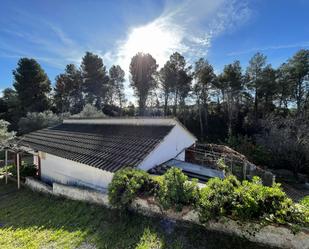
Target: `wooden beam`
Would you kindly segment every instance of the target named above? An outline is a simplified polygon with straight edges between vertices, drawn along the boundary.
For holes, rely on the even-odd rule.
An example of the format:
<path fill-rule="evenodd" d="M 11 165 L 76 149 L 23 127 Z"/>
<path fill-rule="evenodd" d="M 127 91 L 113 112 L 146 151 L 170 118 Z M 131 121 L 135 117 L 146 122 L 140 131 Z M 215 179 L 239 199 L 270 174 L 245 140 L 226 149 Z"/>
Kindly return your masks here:
<path fill-rule="evenodd" d="M 8 162 L 8 150 L 5 150 L 5 182 L 7 185 L 8 181 L 8 168 L 7 170 Z"/>
<path fill-rule="evenodd" d="M 20 188 L 20 155 L 21 154 L 17 153 L 16 158 L 17 164 L 16 162 L 17 168 L 17 186 L 19 190 Z"/>

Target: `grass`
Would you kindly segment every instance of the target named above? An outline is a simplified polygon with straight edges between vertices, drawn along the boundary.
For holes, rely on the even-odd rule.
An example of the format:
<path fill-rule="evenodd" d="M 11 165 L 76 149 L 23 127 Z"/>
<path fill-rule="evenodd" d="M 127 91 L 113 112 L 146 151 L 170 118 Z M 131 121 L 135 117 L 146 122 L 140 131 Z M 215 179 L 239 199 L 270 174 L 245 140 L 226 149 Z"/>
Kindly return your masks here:
<path fill-rule="evenodd" d="M 157 218 L 152 218 L 146 217 L 133 213 L 121 213 L 116 210 L 110 210 L 103 207 L 80 202 L 63 199 L 37 193 L 24 188 L 18 191 L 13 183 L 5 185 L 3 180 L 0 179 L 0 248 L 28 248 L 75 248 L 82 249 L 105 248 L 111 249 L 116 248 L 129 248 L 144 249 L 151 248 L 155 249 L 182 248 L 248 248 L 261 249 L 267 247 L 251 243 L 238 237 L 228 236 L 218 233 L 209 232 L 202 227 L 173 223 L 163 221 Z"/>

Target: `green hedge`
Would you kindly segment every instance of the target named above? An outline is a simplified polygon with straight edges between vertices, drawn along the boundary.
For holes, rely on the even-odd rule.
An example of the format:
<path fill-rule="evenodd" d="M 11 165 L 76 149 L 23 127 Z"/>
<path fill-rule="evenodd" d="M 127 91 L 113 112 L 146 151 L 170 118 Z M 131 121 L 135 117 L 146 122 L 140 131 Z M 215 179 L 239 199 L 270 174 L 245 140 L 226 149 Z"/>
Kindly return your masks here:
<path fill-rule="evenodd" d="M 251 220 L 263 223 L 294 224 L 309 227 L 309 212 L 308 197 L 299 203 L 294 203 L 282 190 L 279 184 L 275 184 L 271 187 L 263 186 L 260 178 L 254 177 L 252 181 L 239 182 L 235 176 L 229 176 L 223 180 L 217 178 L 213 178 L 208 181 L 203 188 L 199 189 L 196 180 L 189 181 L 187 176 L 182 173 L 180 169 L 175 168 L 171 168 L 162 176 L 154 177 L 143 171 L 135 169 L 126 169 L 116 172 L 112 181 L 109 187 L 109 197 L 111 205 L 118 207 L 127 208 L 136 197 L 152 196 L 163 209 L 172 209 L 177 212 L 186 207 L 192 208 L 198 212 L 200 222 L 205 223 L 210 220 L 224 216 L 240 220 Z"/>

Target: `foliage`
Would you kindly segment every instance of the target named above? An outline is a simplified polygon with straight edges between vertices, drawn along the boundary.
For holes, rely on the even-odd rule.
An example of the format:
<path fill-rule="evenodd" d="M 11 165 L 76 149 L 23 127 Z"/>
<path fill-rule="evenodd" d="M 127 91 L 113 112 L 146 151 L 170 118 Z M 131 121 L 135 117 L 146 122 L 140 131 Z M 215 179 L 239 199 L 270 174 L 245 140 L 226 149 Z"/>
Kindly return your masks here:
<path fill-rule="evenodd" d="M 270 150 L 272 154 L 273 160 L 270 165 L 274 167 L 278 167 L 287 166 L 296 174 L 301 170 L 309 173 L 309 122 L 307 118 L 303 117 L 286 118 L 278 117 L 271 115 L 262 121 L 262 125 L 263 131 L 261 135 L 257 136 L 257 143 L 261 145 Z"/>
<path fill-rule="evenodd" d="M 224 180 L 216 179 L 211 179 L 201 191 L 201 196 L 197 208 L 201 222 L 206 222 L 211 219 L 217 218 L 221 216 L 229 216 L 233 218 L 247 220 L 256 220 L 262 222 L 268 222 L 280 224 L 297 224 L 307 226 L 309 225 L 306 215 L 308 214 L 304 208 L 294 203 L 286 195 L 281 189 L 279 184 L 275 184 L 271 187 L 263 186 L 260 178 L 256 177 L 253 178 L 252 182 L 247 181 L 243 181 L 242 185 L 234 176 L 230 176 Z"/>
<path fill-rule="evenodd" d="M 234 176 L 230 176 L 225 179 L 221 180 L 218 178 L 214 178 L 209 180 L 205 187 L 201 189 L 200 198 L 197 205 L 197 209 L 199 216 L 201 222 L 205 222 L 211 219 L 226 215 L 230 215 L 232 211 L 233 203 L 236 198 L 236 194 L 235 190 L 240 184 L 238 180 Z"/>
<path fill-rule="evenodd" d="M 103 103 L 105 102 L 106 95 L 108 92 L 108 83 L 109 79 L 107 74 L 106 67 L 104 66 L 102 58 L 90 52 L 86 52 L 85 56 L 82 59 L 81 68 L 83 80 L 83 91 L 86 95 L 86 103 L 89 104 L 94 105 L 98 108 L 101 108 Z"/>
<path fill-rule="evenodd" d="M 147 196 L 153 194 L 157 191 L 158 184 L 155 180 L 151 178 L 149 174 L 144 171 L 130 168 L 125 168 L 127 169 L 120 170 L 115 173 L 111 182 L 108 188 L 108 193 L 110 204 L 117 207 L 123 208 L 127 208 L 131 204 L 133 200 L 137 197 Z"/>
<path fill-rule="evenodd" d="M 188 178 L 180 169 L 172 167 L 164 174 L 160 186 L 158 194 L 158 199 L 160 203 L 164 209 L 174 209 L 177 211 L 181 211 L 184 206 L 194 206 L 199 197 L 199 190 L 197 186 L 197 180 L 189 181 L 188 182 Z"/>
<path fill-rule="evenodd" d="M 47 95 L 51 89 L 51 85 L 50 81 L 47 76 L 47 75 L 36 60 L 27 58 L 21 58 L 18 62 L 18 66 L 13 72 L 14 77 L 14 81 L 13 85 L 16 90 L 17 96 L 20 104 L 20 108 L 23 113 L 32 112 L 41 112 L 47 110 L 49 107 L 49 100 Z"/>
<path fill-rule="evenodd" d="M 20 166 L 20 176 L 23 177 L 36 176 L 37 172 L 37 168 L 36 165 L 27 163 L 25 163 Z M 0 174 L 5 174 L 3 173 L 7 172 L 13 175 L 13 176 L 17 176 L 17 169 L 15 165 L 9 165 L 7 166 L 2 168 L 0 172 Z"/>
<path fill-rule="evenodd" d="M 254 143 L 253 139 L 248 137 L 249 136 L 232 136 L 228 138 L 227 143 L 229 146 L 242 154 L 244 154 L 248 159 L 250 161 L 257 165 L 264 166 L 270 166 L 273 162 L 273 156 L 271 152 L 272 151 L 267 150 L 264 145 Z"/>
<path fill-rule="evenodd" d="M 118 65 L 114 65 L 110 68 L 109 73 L 109 98 L 109 102 L 112 104 L 116 103 L 120 108 L 121 109 L 126 101 L 124 92 L 124 88 L 125 74 L 124 70 Z"/>
<path fill-rule="evenodd" d="M 1 120 L 0 121 L 0 149 L 4 147 L 8 142 L 9 141 L 14 138 L 15 134 L 15 132 L 8 132 L 8 127 L 9 123 L 7 121 Z"/>
<path fill-rule="evenodd" d="M 156 82 L 154 77 L 158 66 L 155 59 L 149 54 L 138 53 L 131 59 L 130 68 L 130 72 L 131 76 L 130 80 L 130 84 L 134 91 L 138 99 L 139 109 L 139 113 L 142 117 L 145 113 L 145 109 L 147 100 L 150 93 L 156 86 Z"/>
<path fill-rule="evenodd" d="M 94 106 L 90 104 L 86 104 L 81 112 L 72 116 L 72 117 L 85 118 L 99 118 L 106 117 L 106 116 L 103 112 L 99 110 Z"/>
<path fill-rule="evenodd" d="M 177 116 L 177 111 L 178 105 L 180 108 L 180 113 L 184 113 L 184 108 L 185 100 L 188 96 L 191 89 L 192 74 L 190 73 L 191 67 L 187 67 L 186 59 L 181 55 L 177 51 L 170 56 L 169 60 L 165 63 L 164 67 L 160 70 L 159 75 L 160 87 L 162 90 L 164 101 L 164 114 L 166 117 L 167 113 L 168 105 L 171 100 L 173 109 L 173 115 Z"/>
<path fill-rule="evenodd" d="M 18 124 L 19 128 L 19 133 L 23 134 L 48 127 L 57 125 L 57 124 L 61 123 L 62 119 L 61 117 L 51 111 L 45 111 L 43 112 L 33 112 L 27 113 L 26 117 L 22 117 L 19 122 Z"/>
<path fill-rule="evenodd" d="M 302 199 L 301 200 L 299 203 L 309 209 L 309 195 L 306 196 Z"/>
<path fill-rule="evenodd" d="M 58 112 L 63 113 L 68 112 L 74 114 L 80 112 L 84 104 L 82 92 L 82 86 L 83 80 L 82 76 L 81 71 L 76 68 L 74 64 L 70 64 L 65 67 L 65 72 L 61 74 L 56 77 L 56 81 L 54 99 L 55 104 Z"/>

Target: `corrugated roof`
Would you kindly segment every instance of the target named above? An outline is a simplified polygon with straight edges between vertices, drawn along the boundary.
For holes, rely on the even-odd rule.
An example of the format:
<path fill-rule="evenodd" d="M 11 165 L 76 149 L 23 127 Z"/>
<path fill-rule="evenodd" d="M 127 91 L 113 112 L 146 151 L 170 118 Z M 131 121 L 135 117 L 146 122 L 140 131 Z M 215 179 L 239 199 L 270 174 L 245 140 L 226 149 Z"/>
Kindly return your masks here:
<path fill-rule="evenodd" d="M 57 156 L 81 163 L 112 172 L 114 172 L 124 167 L 134 167 L 138 165 L 170 131 L 174 127 L 171 125 L 134 125 L 112 124 L 81 124 L 75 123 L 73 124 L 65 123 L 58 126 L 37 131 L 25 135 L 19 145 L 30 147 L 35 150 L 42 151 Z"/>

